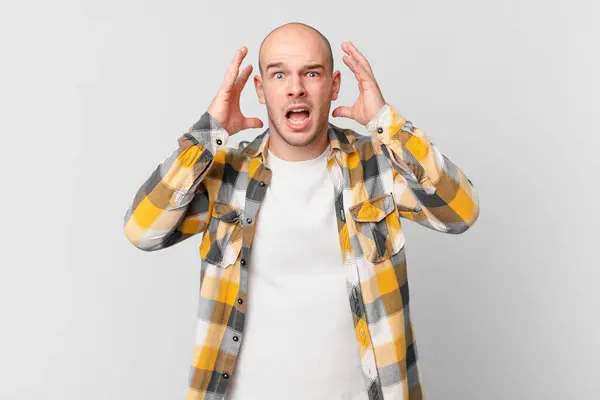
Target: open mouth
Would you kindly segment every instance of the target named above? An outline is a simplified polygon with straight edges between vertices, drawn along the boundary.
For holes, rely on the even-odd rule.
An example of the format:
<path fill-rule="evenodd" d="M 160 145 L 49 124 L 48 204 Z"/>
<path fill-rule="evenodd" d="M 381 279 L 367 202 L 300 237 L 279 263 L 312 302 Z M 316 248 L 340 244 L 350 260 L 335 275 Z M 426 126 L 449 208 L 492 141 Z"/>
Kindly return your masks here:
<path fill-rule="evenodd" d="M 310 111 L 307 109 L 299 109 L 295 110 L 291 110 L 286 113 L 286 117 L 288 124 L 292 129 L 299 130 L 304 128 L 307 126 L 310 119 Z"/>

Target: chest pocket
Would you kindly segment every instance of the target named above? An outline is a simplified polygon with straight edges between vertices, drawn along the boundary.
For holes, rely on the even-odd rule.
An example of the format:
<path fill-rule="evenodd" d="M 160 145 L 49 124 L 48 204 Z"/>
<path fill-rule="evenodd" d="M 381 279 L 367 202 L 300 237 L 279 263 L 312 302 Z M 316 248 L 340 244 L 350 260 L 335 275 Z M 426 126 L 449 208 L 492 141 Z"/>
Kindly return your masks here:
<path fill-rule="evenodd" d="M 235 263 L 240 253 L 242 245 L 242 235 L 241 210 L 238 208 L 228 203 L 216 200 L 213 204 L 212 212 L 210 221 L 201 243 L 200 248 L 200 257 L 210 263 L 225 268 Z"/>
<path fill-rule="evenodd" d="M 387 259 L 401 250 L 405 243 L 405 238 L 401 226 L 399 213 L 396 207 L 392 193 L 389 193 L 378 197 L 366 200 L 360 203 L 353 205 L 349 210 L 354 222 L 357 237 L 363 254 L 366 259 L 374 263 L 378 263 Z"/>

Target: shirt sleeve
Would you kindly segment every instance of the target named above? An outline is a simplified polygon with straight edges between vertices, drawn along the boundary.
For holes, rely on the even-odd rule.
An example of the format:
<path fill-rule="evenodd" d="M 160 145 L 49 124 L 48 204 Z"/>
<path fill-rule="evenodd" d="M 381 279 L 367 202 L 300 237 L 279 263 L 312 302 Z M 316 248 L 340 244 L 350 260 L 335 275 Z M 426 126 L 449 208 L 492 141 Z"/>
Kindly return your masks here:
<path fill-rule="evenodd" d="M 203 181 L 214 159 L 214 155 L 226 145 L 229 134 L 207 111 L 178 140 L 178 147 L 167 156 L 156 168 L 138 190 L 124 217 L 124 233 L 128 240 L 139 249 L 146 251 L 153 251 L 169 247 L 205 230 L 209 219 L 212 203 Z"/>
<path fill-rule="evenodd" d="M 476 188 L 463 172 L 430 141 L 427 135 L 396 111 L 392 105 L 386 103 L 366 126 L 373 139 L 379 142 L 383 152 L 390 162 L 394 172 L 394 185 L 396 205 L 401 216 L 440 232 L 455 234 L 462 233 L 472 226 L 479 216 L 479 200 Z"/>

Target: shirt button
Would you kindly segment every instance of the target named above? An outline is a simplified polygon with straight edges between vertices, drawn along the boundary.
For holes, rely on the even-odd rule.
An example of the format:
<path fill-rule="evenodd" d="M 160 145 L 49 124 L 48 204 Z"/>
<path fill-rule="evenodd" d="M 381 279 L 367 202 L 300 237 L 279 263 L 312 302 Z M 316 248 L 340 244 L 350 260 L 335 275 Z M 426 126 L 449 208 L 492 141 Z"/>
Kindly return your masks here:
<path fill-rule="evenodd" d="M 237 342 L 239 340 L 238 336 L 233 336 L 233 341 Z"/>
<path fill-rule="evenodd" d="M 216 141 L 217 145 L 221 145 L 222 144 L 222 140 L 221 139 L 217 139 Z"/>
<path fill-rule="evenodd" d="M 266 184 L 262 181 L 260 181 L 259 184 L 260 187 L 264 187 L 265 185 Z"/>
<path fill-rule="evenodd" d="M 229 378 L 229 374 L 225 373 L 223 373 L 222 376 L 224 379 L 228 379 Z"/>
<path fill-rule="evenodd" d="M 246 221 L 249 225 L 250 224 L 252 223 L 252 219 L 251 218 L 247 218 Z"/>
<path fill-rule="evenodd" d="M 242 258 L 240 261 L 241 265 L 245 265 L 246 264 L 246 260 Z"/>
<path fill-rule="evenodd" d="M 378 133 L 382 133 L 383 132 L 383 128 L 379 127 L 377 130 Z"/>

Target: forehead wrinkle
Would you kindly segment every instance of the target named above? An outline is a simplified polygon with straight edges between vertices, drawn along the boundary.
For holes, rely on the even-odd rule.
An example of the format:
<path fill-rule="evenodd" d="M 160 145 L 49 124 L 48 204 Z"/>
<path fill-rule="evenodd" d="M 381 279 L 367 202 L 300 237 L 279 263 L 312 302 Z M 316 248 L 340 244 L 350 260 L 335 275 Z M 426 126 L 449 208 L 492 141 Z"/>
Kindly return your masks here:
<path fill-rule="evenodd" d="M 266 71 L 267 71 L 271 68 L 278 68 L 286 70 L 290 70 L 288 66 L 285 62 L 281 61 L 271 61 L 266 65 L 265 70 Z M 313 61 L 311 60 L 306 63 L 300 67 L 301 70 L 308 69 L 325 69 L 325 66 L 321 63 L 317 61 Z"/>

